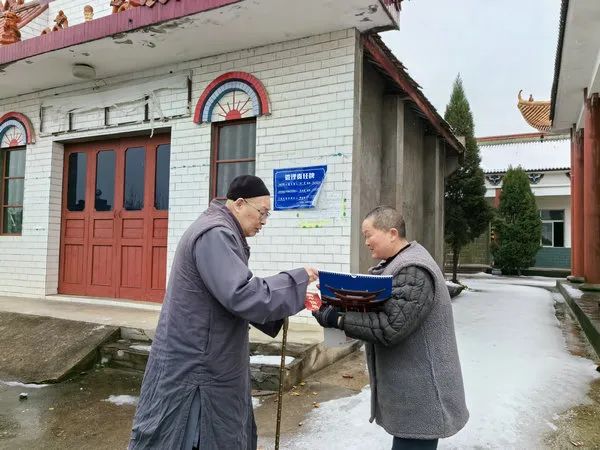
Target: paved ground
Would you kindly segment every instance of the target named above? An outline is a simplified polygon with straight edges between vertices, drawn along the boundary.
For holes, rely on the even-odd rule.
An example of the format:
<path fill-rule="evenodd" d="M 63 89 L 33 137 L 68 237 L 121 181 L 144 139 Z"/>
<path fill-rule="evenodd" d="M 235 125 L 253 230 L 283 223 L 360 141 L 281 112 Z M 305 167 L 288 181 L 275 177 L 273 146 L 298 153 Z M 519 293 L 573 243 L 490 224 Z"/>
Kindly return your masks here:
<path fill-rule="evenodd" d="M 454 301 L 454 314 L 468 407 L 471 417 L 466 427 L 454 436 L 440 442 L 439 449 L 477 449 L 600 448 L 600 413 L 599 392 L 600 374 L 596 370 L 598 360 L 591 355 L 576 326 L 565 312 L 566 306 L 561 296 L 555 292 L 555 280 L 537 277 L 508 278 L 483 275 L 464 279 L 469 288 Z M 368 441 L 370 450 L 390 449 L 392 439 L 379 427 L 367 422 L 370 406 L 370 389 L 366 387 L 360 394 L 323 403 L 304 418 L 303 423 L 292 436 L 286 436 L 283 449 L 303 449 L 352 450 L 365 448 L 364 443 Z"/>
<path fill-rule="evenodd" d="M 459 434 L 455 444 L 444 443 L 439 448 L 600 448 L 600 379 L 579 331 L 567 314 L 558 296 L 549 291 L 552 281 L 531 278 L 515 281 L 510 279 L 466 281 L 476 290 L 460 296 L 455 305 L 456 322 L 472 417 L 469 427 Z M 102 368 L 78 376 L 68 382 L 40 388 L 0 383 L 0 449 L 121 449 L 126 447 L 141 376 Z M 367 423 L 369 392 L 363 352 L 357 352 L 307 379 L 284 397 L 284 411 L 282 448 L 346 449 L 366 447 L 347 445 L 347 442 L 369 442 L 369 449 L 390 448 L 390 438 L 377 427 Z M 265 449 L 273 448 L 276 404 L 272 397 L 262 397 L 255 412 L 260 434 L 259 445 Z M 528 445 L 529 440 L 505 441 L 506 436 L 512 436 L 515 430 L 539 442 L 539 446 Z M 484 414 L 478 409 L 481 404 L 491 405 Z M 29 394 L 28 400 L 18 400 L 21 391 Z M 474 384 L 473 380 L 486 376 L 483 384 Z M 335 413 L 335 426 L 327 426 Z M 504 301 L 497 300 L 504 295 L 509 297 Z"/>

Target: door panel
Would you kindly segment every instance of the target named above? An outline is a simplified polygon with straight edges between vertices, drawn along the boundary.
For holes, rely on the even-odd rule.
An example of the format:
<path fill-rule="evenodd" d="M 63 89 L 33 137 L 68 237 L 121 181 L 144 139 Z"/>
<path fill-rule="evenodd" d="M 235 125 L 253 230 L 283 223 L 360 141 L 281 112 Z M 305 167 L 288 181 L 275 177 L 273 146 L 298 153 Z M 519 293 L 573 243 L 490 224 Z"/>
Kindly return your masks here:
<path fill-rule="evenodd" d="M 143 246 L 122 246 L 121 251 L 122 258 L 121 263 L 121 289 L 133 288 L 142 289 L 143 285 L 142 264 L 139 263 L 143 260 Z"/>
<path fill-rule="evenodd" d="M 61 249 L 59 263 L 59 291 L 63 290 L 73 294 L 85 294 L 88 238 L 87 228 L 88 224 L 88 218 L 85 212 L 86 195 L 88 180 L 88 155 L 81 151 L 65 152 L 63 195 L 63 214 L 61 228 Z"/>
<path fill-rule="evenodd" d="M 66 255 L 65 258 L 70 263 L 65 265 L 62 271 L 65 283 L 69 284 L 80 285 L 84 283 L 84 245 L 79 245 L 67 244 L 64 246 Z"/>
<path fill-rule="evenodd" d="M 162 301 L 166 283 L 170 146 L 168 135 L 151 138 L 130 138 L 101 142 L 69 145 L 65 149 L 65 161 L 59 285 L 59 293 L 70 294 Z"/>
<path fill-rule="evenodd" d="M 91 260 L 91 283 L 95 292 L 100 293 L 94 295 L 101 295 L 102 289 L 112 289 L 112 284 L 113 250 L 111 245 L 92 245 Z"/>

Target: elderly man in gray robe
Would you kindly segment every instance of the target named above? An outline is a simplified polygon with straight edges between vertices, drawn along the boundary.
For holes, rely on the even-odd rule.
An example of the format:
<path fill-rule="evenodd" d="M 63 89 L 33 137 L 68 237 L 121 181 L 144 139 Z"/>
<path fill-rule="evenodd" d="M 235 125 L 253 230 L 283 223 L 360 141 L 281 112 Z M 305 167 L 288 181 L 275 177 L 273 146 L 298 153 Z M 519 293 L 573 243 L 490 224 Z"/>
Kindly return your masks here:
<path fill-rule="evenodd" d="M 248 174 L 234 179 L 229 187 L 226 204 L 215 201 L 184 233 L 177 248 L 160 317 L 143 381 L 129 445 L 129 449 L 196 449 L 257 449 L 257 435 L 251 400 L 251 383 L 249 365 L 249 322 L 274 338 L 282 326 L 284 318 L 301 311 L 304 307 L 307 286 L 317 278 L 318 272 L 310 267 L 294 269 L 264 278 L 254 277 L 248 266 L 250 251 L 246 238 L 257 234 L 266 223 L 271 205 L 269 190 L 260 178 Z"/>
<path fill-rule="evenodd" d="M 436 449 L 439 439 L 453 435 L 463 428 L 469 416 L 466 404 L 461 370 L 455 334 L 451 301 L 442 272 L 427 250 L 416 242 L 407 242 L 404 218 L 393 207 L 381 206 L 371 211 L 362 222 L 362 231 L 371 256 L 381 262 L 369 270 L 372 275 L 392 275 L 392 297 L 386 301 L 380 312 L 340 312 L 328 305 L 313 313 L 322 326 L 342 329 L 347 336 L 365 341 L 371 388 L 371 418 L 394 437 L 392 450 Z"/>

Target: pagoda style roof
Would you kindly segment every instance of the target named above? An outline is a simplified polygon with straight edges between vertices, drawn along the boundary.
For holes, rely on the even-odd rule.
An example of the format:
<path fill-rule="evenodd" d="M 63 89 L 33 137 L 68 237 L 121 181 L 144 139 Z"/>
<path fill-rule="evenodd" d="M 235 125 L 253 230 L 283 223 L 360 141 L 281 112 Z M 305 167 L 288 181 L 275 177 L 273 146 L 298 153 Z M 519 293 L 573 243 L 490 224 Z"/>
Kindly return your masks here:
<path fill-rule="evenodd" d="M 550 111 L 551 105 L 551 101 L 535 101 L 530 94 L 529 100 L 524 100 L 522 97 L 522 91 L 519 91 L 518 98 L 518 108 L 527 123 L 534 128 L 541 132 L 549 132 L 551 128 Z"/>

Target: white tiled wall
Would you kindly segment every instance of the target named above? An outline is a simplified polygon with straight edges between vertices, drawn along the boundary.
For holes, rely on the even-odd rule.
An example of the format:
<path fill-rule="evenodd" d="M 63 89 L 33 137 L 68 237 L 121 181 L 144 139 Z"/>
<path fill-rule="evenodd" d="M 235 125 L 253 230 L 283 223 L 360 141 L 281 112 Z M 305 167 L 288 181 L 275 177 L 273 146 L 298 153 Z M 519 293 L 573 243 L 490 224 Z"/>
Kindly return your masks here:
<path fill-rule="evenodd" d="M 264 231 L 250 242 L 252 249 L 251 266 L 257 275 L 265 276 L 282 270 L 307 264 L 330 270 L 349 271 L 350 251 L 350 211 L 353 117 L 355 30 L 346 30 L 215 56 L 140 73 L 139 77 L 164 76 L 171 71 L 192 70 L 192 110 L 206 86 L 219 75 L 232 70 L 249 72 L 263 83 L 269 95 L 271 114 L 257 118 L 256 173 L 272 187 L 272 169 L 327 164 L 328 172 L 315 210 L 275 211 Z M 0 237 L 0 295 L 41 296 L 55 292 L 57 286 L 63 156 L 61 142 L 73 138 L 109 135 L 116 132 L 150 131 L 147 123 L 40 137 L 27 150 L 23 229 L 22 237 Z M 208 204 L 209 189 L 211 124 L 196 125 L 190 116 L 154 125 L 171 128 L 171 160 L 169 234 L 169 267 L 180 235 Z M 0 102 L 0 112 L 16 111 L 27 115 L 39 132 L 39 109 L 44 100 L 84 88 L 92 83 L 55 89 Z M 128 75 L 104 81 L 117 88 L 132 77 Z M 173 106 L 187 100 L 182 92 L 176 91 Z M 72 1 L 73 9 L 82 9 L 86 3 Z M 89 116 L 89 123 L 98 122 L 98 117 Z M 162 93 L 161 104 L 168 102 Z"/>

